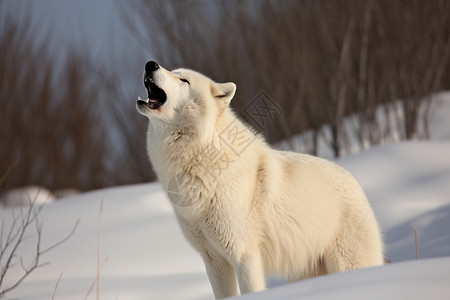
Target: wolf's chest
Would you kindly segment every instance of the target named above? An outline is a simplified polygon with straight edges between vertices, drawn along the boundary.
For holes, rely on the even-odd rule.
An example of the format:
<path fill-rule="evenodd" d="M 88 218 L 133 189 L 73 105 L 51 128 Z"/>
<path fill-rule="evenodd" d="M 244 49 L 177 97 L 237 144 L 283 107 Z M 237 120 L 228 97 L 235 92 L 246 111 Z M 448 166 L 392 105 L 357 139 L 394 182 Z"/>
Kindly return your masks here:
<path fill-rule="evenodd" d="M 174 208 L 183 231 L 187 239 L 199 250 L 206 248 L 211 247 L 225 254 L 229 254 L 233 252 L 233 248 L 237 240 L 243 241 L 244 233 L 244 228 L 247 228 L 246 224 L 241 224 L 239 218 L 234 219 L 230 217 L 231 215 L 218 209 L 209 208 L 208 210 L 197 211 L 190 208 Z"/>

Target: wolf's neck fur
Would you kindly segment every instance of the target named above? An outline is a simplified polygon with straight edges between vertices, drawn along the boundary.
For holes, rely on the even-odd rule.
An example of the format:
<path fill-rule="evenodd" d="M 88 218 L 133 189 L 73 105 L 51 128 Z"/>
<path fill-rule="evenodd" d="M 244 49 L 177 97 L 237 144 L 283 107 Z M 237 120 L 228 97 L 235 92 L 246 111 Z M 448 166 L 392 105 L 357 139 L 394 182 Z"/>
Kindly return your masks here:
<path fill-rule="evenodd" d="M 150 159 L 161 183 L 165 186 L 175 176 L 183 175 L 201 177 L 210 170 L 205 169 L 208 165 L 205 166 L 206 160 L 220 155 L 235 163 L 237 160 L 242 159 L 240 151 L 241 150 L 243 141 L 250 141 L 254 144 L 261 143 L 261 139 L 255 135 L 255 133 L 236 117 L 230 109 L 226 109 L 221 116 L 217 119 L 214 127 L 207 133 L 202 136 L 188 127 L 172 127 L 162 124 L 158 121 L 154 124 L 150 123 L 148 131 L 148 139 L 147 146 L 149 151 Z M 239 137 L 235 136 L 239 133 Z"/>

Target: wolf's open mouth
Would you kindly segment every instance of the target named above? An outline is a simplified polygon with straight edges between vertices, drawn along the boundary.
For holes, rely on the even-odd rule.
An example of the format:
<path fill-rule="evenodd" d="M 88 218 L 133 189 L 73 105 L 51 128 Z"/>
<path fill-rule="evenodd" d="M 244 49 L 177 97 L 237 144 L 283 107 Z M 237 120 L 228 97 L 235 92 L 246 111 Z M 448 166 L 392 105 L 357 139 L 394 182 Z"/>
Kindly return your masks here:
<path fill-rule="evenodd" d="M 146 80 L 145 84 L 144 84 L 147 89 L 148 93 L 148 102 L 147 102 L 143 100 L 138 100 L 138 104 L 140 105 L 144 105 L 150 108 L 151 109 L 157 109 L 163 105 L 166 102 L 167 98 L 166 93 L 153 82 L 155 81 L 148 79 L 150 80 Z"/>

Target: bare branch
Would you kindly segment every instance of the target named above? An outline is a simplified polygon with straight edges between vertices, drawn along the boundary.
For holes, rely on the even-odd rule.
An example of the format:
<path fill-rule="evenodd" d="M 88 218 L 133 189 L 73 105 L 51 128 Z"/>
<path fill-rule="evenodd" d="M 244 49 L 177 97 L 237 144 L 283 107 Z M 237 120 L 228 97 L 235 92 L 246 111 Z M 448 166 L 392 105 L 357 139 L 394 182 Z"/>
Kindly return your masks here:
<path fill-rule="evenodd" d="M 23 280 L 29 276 L 33 271 L 48 264 L 50 262 L 40 262 L 42 255 L 46 253 L 65 242 L 74 234 L 79 223 L 79 219 L 76 223 L 69 234 L 62 239 L 50 246 L 44 249 L 41 249 L 42 234 L 43 226 L 39 219 L 39 215 L 43 207 L 42 205 L 35 210 L 34 201 L 30 201 L 26 213 L 21 210 L 20 217 L 22 222 L 18 224 L 19 216 L 13 213 L 13 221 L 6 239 L 5 245 L 1 250 L 0 257 L 6 259 L 6 262 L 2 266 L 2 270 L 0 276 L 0 297 L 1 297 L 21 284 Z M 24 273 L 12 284 L 9 287 L 3 288 L 4 281 L 9 270 L 15 265 L 14 262 L 17 256 L 17 251 L 19 247 L 26 239 L 25 233 L 33 222 L 35 225 L 36 239 L 35 252 L 34 256 L 29 265 L 25 264 L 22 257 L 18 258 Z M 12 249 L 7 253 L 9 246 Z"/>
<path fill-rule="evenodd" d="M 78 219 L 72 228 L 71 232 L 62 239 L 52 245 L 41 251 L 40 250 L 40 254 L 44 254 L 52 250 L 60 245 L 65 242 L 72 237 L 76 230 L 80 222 L 80 220 Z"/>

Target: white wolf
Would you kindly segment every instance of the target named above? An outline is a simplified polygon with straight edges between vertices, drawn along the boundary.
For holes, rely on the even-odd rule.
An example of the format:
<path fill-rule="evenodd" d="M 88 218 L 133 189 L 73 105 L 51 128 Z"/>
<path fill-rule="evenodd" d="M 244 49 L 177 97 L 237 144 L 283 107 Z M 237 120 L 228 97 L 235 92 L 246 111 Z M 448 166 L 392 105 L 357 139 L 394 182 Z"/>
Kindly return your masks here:
<path fill-rule="evenodd" d="M 382 244 L 379 228 L 371 208 L 360 185 L 350 173 L 332 162 L 308 155 L 274 150 L 267 145 L 263 139 L 237 118 L 229 106 L 236 90 L 235 83 L 217 83 L 199 73 L 186 69 L 166 70 L 151 60 L 145 65 L 144 84 L 148 91 L 148 100 L 138 99 L 137 110 L 149 119 L 147 138 L 148 153 L 159 180 L 167 192 L 184 235 L 203 258 L 211 285 L 216 298 L 230 297 L 237 294 L 237 282 L 242 294 L 265 289 L 265 275 L 280 275 L 291 281 L 329 273 L 383 264 Z"/>

